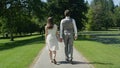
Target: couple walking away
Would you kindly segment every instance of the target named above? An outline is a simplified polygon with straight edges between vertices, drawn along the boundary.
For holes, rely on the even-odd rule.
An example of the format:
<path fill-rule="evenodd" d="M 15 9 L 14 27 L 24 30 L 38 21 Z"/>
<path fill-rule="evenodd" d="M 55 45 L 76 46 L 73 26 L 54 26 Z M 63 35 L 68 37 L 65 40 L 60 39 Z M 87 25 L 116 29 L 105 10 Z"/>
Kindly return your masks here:
<path fill-rule="evenodd" d="M 77 29 L 76 25 L 75 20 L 70 17 L 70 12 L 71 14 L 70 10 L 65 10 L 64 14 L 65 16 L 65 18 L 61 20 L 60 25 L 60 35 L 59 42 L 62 42 L 63 41 L 65 45 L 65 59 L 66 61 L 71 63 L 72 65 L 73 55 L 73 40 L 75 39 L 76 41 L 77 37 Z M 47 21 L 47 23 L 45 27 L 45 37 L 46 45 L 47 45 L 49 50 L 50 62 L 56 64 L 57 64 L 56 59 L 56 51 L 59 49 L 58 44 L 58 38 L 57 40 L 58 34 L 57 29 L 57 25 L 53 23 L 53 18 L 51 17 L 49 17 Z"/>

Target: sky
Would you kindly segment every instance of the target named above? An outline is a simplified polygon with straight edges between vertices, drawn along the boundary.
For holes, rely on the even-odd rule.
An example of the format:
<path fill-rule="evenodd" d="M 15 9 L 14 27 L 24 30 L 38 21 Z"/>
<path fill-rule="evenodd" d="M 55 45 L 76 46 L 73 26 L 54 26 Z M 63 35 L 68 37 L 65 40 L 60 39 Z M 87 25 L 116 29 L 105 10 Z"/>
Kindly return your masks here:
<path fill-rule="evenodd" d="M 113 0 L 115 5 L 119 5 L 120 4 L 120 0 Z M 89 3 L 93 0 L 84 0 L 89 2 Z M 41 0 L 44 1 L 46 2 L 46 0 Z"/>
<path fill-rule="evenodd" d="M 119 5 L 120 4 L 120 0 L 113 0 L 115 5 Z M 90 4 L 92 0 L 86 0 L 84 1 L 88 1 Z"/>

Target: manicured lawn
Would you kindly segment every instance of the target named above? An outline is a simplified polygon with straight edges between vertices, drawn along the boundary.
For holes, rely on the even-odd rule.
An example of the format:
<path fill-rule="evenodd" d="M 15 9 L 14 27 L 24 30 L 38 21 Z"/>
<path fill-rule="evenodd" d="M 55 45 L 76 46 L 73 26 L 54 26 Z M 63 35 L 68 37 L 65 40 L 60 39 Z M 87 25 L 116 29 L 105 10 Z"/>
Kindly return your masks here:
<path fill-rule="evenodd" d="M 93 64 L 95 68 L 120 68 L 120 52 L 119 54 L 120 50 L 120 36 L 116 35 L 111 36 L 113 35 L 112 34 L 108 35 L 107 34 L 103 36 L 100 35 L 100 32 L 99 35 L 95 36 L 97 37 L 86 39 L 80 39 L 82 37 L 79 37 L 79 39 L 80 40 L 78 40 L 74 42 L 75 46 L 75 48 L 83 54 L 87 59 L 88 60 L 90 61 L 90 64 Z"/>
<path fill-rule="evenodd" d="M 7 39 L 3 40 L 5 39 L 0 40 L 0 68 L 28 68 L 35 58 L 39 52 L 44 46 L 44 41 L 42 41 L 39 35 L 35 36 L 25 37 L 20 38 L 16 38 L 14 42 L 11 42 Z"/>

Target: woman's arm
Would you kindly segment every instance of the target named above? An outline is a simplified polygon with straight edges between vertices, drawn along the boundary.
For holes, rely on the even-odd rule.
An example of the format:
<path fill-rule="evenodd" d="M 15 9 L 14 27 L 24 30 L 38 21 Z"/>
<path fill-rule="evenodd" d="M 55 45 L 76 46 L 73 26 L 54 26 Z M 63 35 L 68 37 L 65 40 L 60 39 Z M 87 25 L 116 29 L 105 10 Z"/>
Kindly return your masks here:
<path fill-rule="evenodd" d="M 56 37 L 58 37 L 58 28 L 56 24 Z"/>
<path fill-rule="evenodd" d="M 57 24 L 56 26 L 56 36 L 59 41 L 59 34 Z"/>

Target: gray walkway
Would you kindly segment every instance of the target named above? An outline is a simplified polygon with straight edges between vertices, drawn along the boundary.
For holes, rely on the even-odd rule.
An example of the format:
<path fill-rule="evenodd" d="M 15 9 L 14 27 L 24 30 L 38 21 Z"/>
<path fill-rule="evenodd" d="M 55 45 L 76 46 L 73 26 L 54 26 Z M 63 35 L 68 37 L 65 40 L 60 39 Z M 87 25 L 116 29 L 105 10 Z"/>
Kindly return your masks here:
<path fill-rule="evenodd" d="M 58 63 L 58 65 L 56 65 L 52 63 L 50 63 L 48 52 L 47 48 L 45 47 L 42 51 L 40 55 L 36 58 L 36 62 L 35 60 L 34 63 L 29 67 L 32 68 L 93 68 L 93 66 L 89 64 L 86 60 L 81 54 L 76 51 L 76 49 L 74 49 L 73 56 L 73 64 L 68 63 L 66 62 L 64 56 L 65 58 L 64 53 L 64 44 L 63 43 L 59 43 L 59 50 L 57 51 L 57 55 L 56 59 Z"/>

